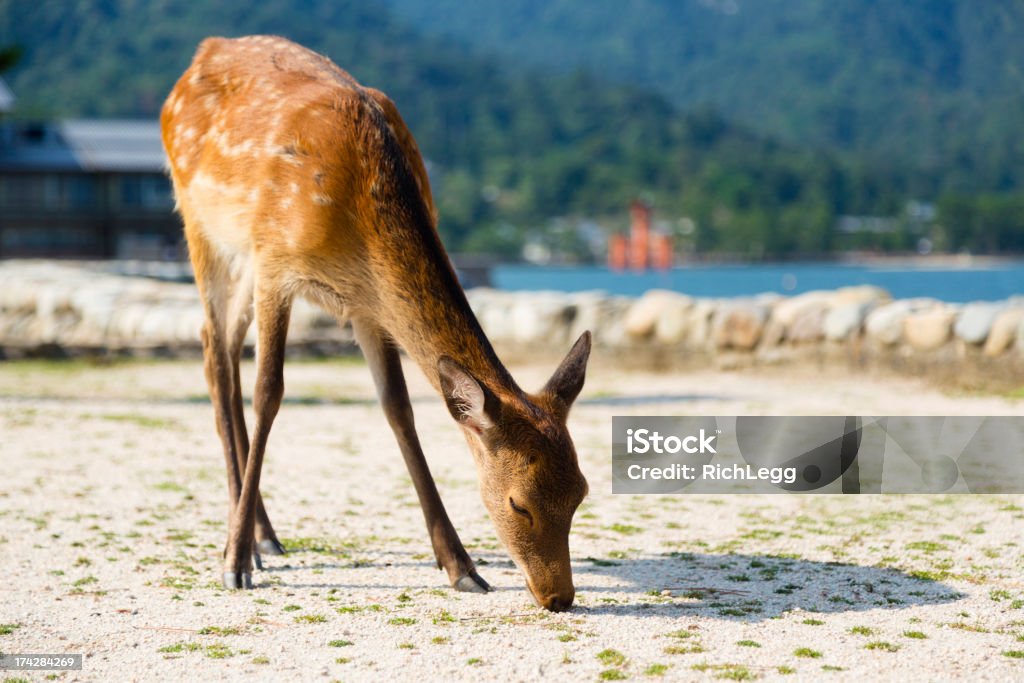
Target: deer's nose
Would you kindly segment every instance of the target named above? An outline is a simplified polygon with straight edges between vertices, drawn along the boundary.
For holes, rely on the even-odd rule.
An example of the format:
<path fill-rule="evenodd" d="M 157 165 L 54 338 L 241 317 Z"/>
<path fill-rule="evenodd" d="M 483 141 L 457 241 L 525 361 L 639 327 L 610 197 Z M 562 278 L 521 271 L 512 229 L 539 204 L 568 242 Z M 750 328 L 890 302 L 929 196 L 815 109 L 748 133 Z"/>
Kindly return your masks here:
<path fill-rule="evenodd" d="M 574 590 L 564 594 L 553 594 L 546 597 L 542 602 L 542 606 L 546 609 L 553 612 L 560 612 L 570 610 L 574 599 Z"/>

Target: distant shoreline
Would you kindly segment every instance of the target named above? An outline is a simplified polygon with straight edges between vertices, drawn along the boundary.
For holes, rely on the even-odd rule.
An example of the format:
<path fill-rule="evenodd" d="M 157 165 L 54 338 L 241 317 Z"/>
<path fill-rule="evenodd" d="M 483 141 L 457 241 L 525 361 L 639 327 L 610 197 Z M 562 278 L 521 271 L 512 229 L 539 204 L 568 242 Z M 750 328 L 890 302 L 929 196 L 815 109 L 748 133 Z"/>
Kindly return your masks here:
<path fill-rule="evenodd" d="M 893 267 L 938 269 L 953 268 L 988 268 L 1008 265 L 1024 260 L 1024 255 L 982 255 L 962 254 L 896 255 L 852 253 L 847 253 L 839 256 L 837 262 L 842 264 L 859 265 L 880 265 Z"/>

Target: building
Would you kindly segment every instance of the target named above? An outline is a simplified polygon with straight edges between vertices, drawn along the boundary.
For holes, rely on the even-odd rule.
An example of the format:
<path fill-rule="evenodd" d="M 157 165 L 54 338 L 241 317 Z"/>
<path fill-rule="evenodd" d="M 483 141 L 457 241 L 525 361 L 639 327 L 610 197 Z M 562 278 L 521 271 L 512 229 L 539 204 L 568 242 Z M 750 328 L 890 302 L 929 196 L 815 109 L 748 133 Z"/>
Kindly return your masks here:
<path fill-rule="evenodd" d="M 181 221 L 174 213 L 171 185 L 165 171 L 166 159 L 162 146 L 157 121 L 120 120 L 71 120 L 41 123 L 12 121 L 0 123 L 0 257 L 153 258 L 179 258 L 183 257 Z M 9 110 L 14 98 L 5 86 L 0 87 L 0 111 Z"/>

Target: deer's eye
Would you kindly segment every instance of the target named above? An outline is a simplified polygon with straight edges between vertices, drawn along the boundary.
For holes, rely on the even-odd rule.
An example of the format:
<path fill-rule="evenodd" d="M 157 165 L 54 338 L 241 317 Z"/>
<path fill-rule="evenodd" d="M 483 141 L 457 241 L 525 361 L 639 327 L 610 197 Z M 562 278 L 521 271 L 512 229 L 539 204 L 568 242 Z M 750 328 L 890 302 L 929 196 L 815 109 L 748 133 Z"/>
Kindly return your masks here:
<path fill-rule="evenodd" d="M 516 503 L 510 496 L 509 503 L 514 512 L 527 518 L 532 522 L 532 516 L 528 510 L 516 504 Z"/>

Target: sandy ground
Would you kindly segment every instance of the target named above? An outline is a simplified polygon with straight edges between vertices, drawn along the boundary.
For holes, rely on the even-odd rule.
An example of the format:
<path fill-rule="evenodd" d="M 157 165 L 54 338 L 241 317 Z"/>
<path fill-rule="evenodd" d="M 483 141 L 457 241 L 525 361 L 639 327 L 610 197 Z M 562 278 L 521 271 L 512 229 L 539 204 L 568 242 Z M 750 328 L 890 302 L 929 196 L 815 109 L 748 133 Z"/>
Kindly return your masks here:
<path fill-rule="evenodd" d="M 379 408 L 365 365 L 339 361 L 289 363 L 287 398 L 272 435 L 262 484 L 269 512 L 291 554 L 269 559 L 252 592 L 227 592 L 218 587 L 227 502 L 222 461 L 199 362 L 133 363 L 98 369 L 84 364 L 0 363 L 0 569 L 0 651 L 86 654 L 84 670 L 53 675 L 56 680 L 475 680 L 701 680 L 1023 680 L 1024 667 L 1024 496 L 612 496 L 610 444 L 612 415 L 849 414 L 1016 414 L 1022 403 L 1002 397 L 947 395 L 912 380 L 776 374 L 624 374 L 598 362 L 570 421 L 592 493 L 577 514 L 572 539 L 578 605 L 568 614 L 547 614 L 534 606 L 494 534 L 478 495 L 471 457 L 442 405 L 416 370 L 409 371 L 422 439 L 452 519 L 495 593 L 485 596 L 454 593 L 434 566 L 415 494 Z M 515 368 L 523 386 L 540 386 L 548 368 Z M 4 673 L 35 681 L 48 675 Z"/>

